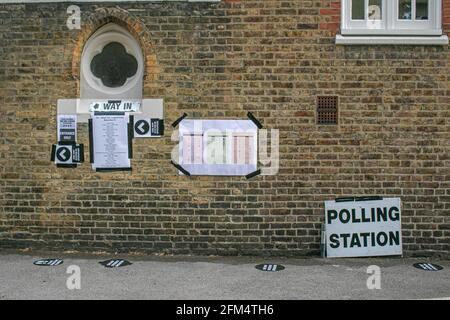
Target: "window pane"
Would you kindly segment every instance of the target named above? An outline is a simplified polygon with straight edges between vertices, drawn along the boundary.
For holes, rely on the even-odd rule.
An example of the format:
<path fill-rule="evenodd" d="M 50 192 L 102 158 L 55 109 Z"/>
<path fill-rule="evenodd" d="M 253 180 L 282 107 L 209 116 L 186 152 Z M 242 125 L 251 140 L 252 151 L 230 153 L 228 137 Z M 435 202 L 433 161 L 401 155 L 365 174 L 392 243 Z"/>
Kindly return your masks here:
<path fill-rule="evenodd" d="M 428 20 L 428 0 L 416 0 L 416 20 Z"/>
<path fill-rule="evenodd" d="M 104 47 L 101 53 L 97 55 L 92 59 L 90 67 L 93 75 L 101 80 L 104 86 L 111 88 L 116 88 L 121 87 L 126 83 L 127 79 L 132 77 L 137 73 L 138 67 L 138 63 L 136 59 L 133 55 L 128 54 L 125 48 L 121 43 L 115 42 L 111 42 Z"/>
<path fill-rule="evenodd" d="M 368 17 L 369 20 L 382 20 L 382 0 L 369 0 Z"/>
<path fill-rule="evenodd" d="M 398 18 L 402 20 L 411 20 L 412 18 L 412 9 L 411 0 L 399 0 L 399 14 Z"/>
<path fill-rule="evenodd" d="M 365 20 L 365 0 L 352 0 L 352 20 Z"/>

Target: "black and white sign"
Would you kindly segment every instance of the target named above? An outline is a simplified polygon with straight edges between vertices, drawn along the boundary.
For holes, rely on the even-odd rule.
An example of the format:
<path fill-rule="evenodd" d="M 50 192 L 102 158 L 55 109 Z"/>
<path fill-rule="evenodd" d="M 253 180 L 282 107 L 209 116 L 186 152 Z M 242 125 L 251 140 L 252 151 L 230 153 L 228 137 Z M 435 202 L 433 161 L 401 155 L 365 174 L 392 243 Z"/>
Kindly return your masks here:
<path fill-rule="evenodd" d="M 95 170 L 123 170 L 131 168 L 131 163 L 130 159 L 132 155 L 131 146 L 132 131 L 130 136 L 130 132 L 129 123 L 130 119 L 129 115 L 123 114 L 108 114 L 104 115 L 100 114 L 95 114 L 90 122 L 91 130 L 90 136 L 91 142 L 90 146 L 91 150 L 91 161 Z"/>
<path fill-rule="evenodd" d="M 133 264 L 132 263 L 126 260 L 122 259 L 113 259 L 105 261 L 99 263 L 107 268 L 116 268 L 128 266 Z"/>
<path fill-rule="evenodd" d="M 277 264 L 262 264 L 255 266 L 255 268 L 261 271 L 270 272 L 276 272 L 284 270 L 285 268 L 284 266 Z"/>
<path fill-rule="evenodd" d="M 58 144 L 53 146 L 52 155 L 52 160 L 58 165 L 75 165 L 84 162 L 84 146 L 81 144 Z"/>
<path fill-rule="evenodd" d="M 374 256 L 402 255 L 401 214 L 401 202 L 399 198 L 386 198 L 381 200 L 363 201 L 348 201 L 344 202 L 328 201 L 325 202 L 325 219 L 326 223 L 325 228 L 327 257 L 351 257 Z"/>
<path fill-rule="evenodd" d="M 72 152 L 72 147 L 70 146 L 59 146 L 56 153 L 57 163 L 66 163 L 70 160 L 71 162 L 72 156 L 71 157 Z"/>
<path fill-rule="evenodd" d="M 150 131 L 150 125 L 148 121 L 144 120 L 140 120 L 135 123 L 135 132 L 138 136 L 142 136 L 147 135 Z"/>
<path fill-rule="evenodd" d="M 443 269 L 443 267 L 439 265 L 430 263 L 417 263 L 413 265 L 415 268 L 427 271 L 439 271 Z"/>
<path fill-rule="evenodd" d="M 33 264 L 37 266 L 58 266 L 62 264 L 63 264 L 63 260 L 59 259 L 42 259 L 34 262 Z"/>
<path fill-rule="evenodd" d="M 91 112 L 140 112 L 142 101 L 136 101 L 114 100 L 110 100 L 108 101 L 100 101 L 91 103 L 89 110 Z"/>
<path fill-rule="evenodd" d="M 145 118 L 138 116 L 134 116 L 134 126 L 135 138 L 141 138 L 160 137 L 164 135 L 164 121 L 161 119 L 153 119 Z"/>
<path fill-rule="evenodd" d="M 75 115 L 58 115 L 58 142 L 76 142 L 77 138 L 77 116 Z"/>

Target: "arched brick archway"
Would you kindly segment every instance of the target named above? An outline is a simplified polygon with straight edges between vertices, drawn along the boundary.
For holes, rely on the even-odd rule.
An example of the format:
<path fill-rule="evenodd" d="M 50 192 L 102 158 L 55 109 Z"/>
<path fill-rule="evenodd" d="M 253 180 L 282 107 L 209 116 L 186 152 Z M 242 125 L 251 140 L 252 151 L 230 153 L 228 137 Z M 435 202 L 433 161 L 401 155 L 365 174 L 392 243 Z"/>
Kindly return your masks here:
<path fill-rule="evenodd" d="M 82 28 L 76 40 L 76 42 L 72 57 L 72 78 L 79 80 L 80 76 L 80 67 L 81 59 L 84 47 L 87 41 L 98 29 L 107 24 L 114 23 L 128 30 L 135 38 L 139 43 L 141 47 L 144 59 L 145 70 L 144 71 L 144 81 L 147 79 L 155 79 L 157 74 L 156 61 L 156 56 L 150 34 L 143 22 L 138 18 L 127 11 L 119 8 L 100 8 L 87 17 L 83 17 L 81 26 Z"/>

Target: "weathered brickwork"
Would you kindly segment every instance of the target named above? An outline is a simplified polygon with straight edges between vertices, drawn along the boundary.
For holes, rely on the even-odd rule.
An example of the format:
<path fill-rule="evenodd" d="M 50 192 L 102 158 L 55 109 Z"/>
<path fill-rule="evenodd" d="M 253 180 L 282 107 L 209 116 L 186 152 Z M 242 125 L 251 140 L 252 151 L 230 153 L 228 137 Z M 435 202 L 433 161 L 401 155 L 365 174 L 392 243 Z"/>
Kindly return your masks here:
<path fill-rule="evenodd" d="M 402 197 L 404 249 L 407 255 L 434 254 L 448 257 L 450 250 L 450 54 L 448 46 L 336 46 L 333 39 L 339 28 L 339 1 L 265 0 L 234 0 L 220 3 L 146 3 L 82 4 L 82 30 L 67 30 L 67 4 L 31 4 L 0 5 L 0 247 L 28 248 L 155 252 L 186 254 L 248 254 L 315 255 L 319 253 L 320 226 L 323 221 L 323 201 L 346 195 L 380 195 Z M 110 20 L 125 26 L 139 39 L 146 57 L 145 98 L 165 98 L 166 123 L 170 124 L 185 112 L 197 118 L 245 118 L 249 110 L 267 127 L 280 130 L 280 170 L 277 176 L 262 176 L 249 180 L 233 177 L 180 177 L 170 163 L 170 153 L 176 142 L 171 141 L 172 128 L 168 124 L 165 138 L 153 140 L 134 140 L 133 173 L 94 173 L 88 162 L 76 169 L 57 169 L 49 160 L 50 146 L 56 142 L 56 105 L 58 99 L 79 97 L 79 61 L 84 42 L 94 30 Z M 316 126 L 316 99 L 321 95 L 339 96 L 339 126 Z M 450 33 L 450 0 L 444 0 L 444 24 L 445 32 Z M 79 142 L 88 145 L 87 125 L 79 125 Z"/>

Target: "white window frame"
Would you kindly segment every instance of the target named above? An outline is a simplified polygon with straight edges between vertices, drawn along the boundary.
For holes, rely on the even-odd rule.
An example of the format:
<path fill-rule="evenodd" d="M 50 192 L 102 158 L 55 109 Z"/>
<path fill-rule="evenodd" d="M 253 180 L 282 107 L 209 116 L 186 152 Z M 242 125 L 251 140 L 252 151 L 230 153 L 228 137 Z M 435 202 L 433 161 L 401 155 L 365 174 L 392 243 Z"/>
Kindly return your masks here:
<path fill-rule="evenodd" d="M 365 20 L 351 20 L 352 8 L 352 0 L 342 0 L 341 31 L 341 35 L 373 35 L 392 36 L 411 35 L 438 36 L 442 36 L 442 0 L 429 0 L 429 19 L 425 21 L 423 20 L 415 20 L 415 13 L 412 20 L 402 20 L 398 19 L 398 6 L 399 0 L 382 0 L 382 20 L 367 20 L 367 4 L 369 0 L 365 0 Z M 412 0 L 414 5 L 416 0 Z"/>
<path fill-rule="evenodd" d="M 352 20 L 352 2 L 355 0 L 342 0 L 342 34 L 348 34 L 347 32 L 351 32 L 350 34 L 369 34 L 371 30 L 375 30 L 376 33 L 380 30 L 386 29 L 386 0 L 382 0 L 382 20 L 368 20 L 368 6 L 369 0 L 364 0 L 365 4 L 364 7 L 364 11 L 365 20 Z"/>

